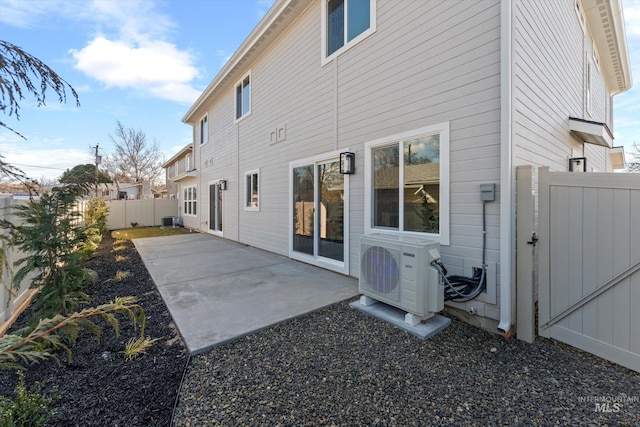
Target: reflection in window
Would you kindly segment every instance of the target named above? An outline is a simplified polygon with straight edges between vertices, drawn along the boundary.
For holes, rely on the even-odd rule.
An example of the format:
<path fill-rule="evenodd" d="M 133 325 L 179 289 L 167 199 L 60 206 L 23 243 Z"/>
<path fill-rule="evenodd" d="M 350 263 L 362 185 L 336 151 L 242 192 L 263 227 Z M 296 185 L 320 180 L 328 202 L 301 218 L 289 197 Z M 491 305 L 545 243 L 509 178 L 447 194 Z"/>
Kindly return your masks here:
<path fill-rule="evenodd" d="M 399 151 L 397 143 L 392 146 L 373 149 L 374 169 L 373 184 L 374 188 L 373 201 L 373 225 L 379 227 L 398 228 L 399 208 Z"/>
<path fill-rule="evenodd" d="M 259 206 L 259 175 L 257 171 L 255 172 L 250 172 L 245 175 L 246 179 L 245 198 L 245 208 L 256 210 Z"/>
<path fill-rule="evenodd" d="M 372 219 L 374 227 L 381 227 L 405 231 L 432 233 L 436 234 L 440 232 L 440 138 L 438 134 L 415 137 L 372 149 L 373 167 L 373 188 Z M 403 159 L 400 163 L 400 147 L 402 147 Z"/>
<path fill-rule="evenodd" d="M 250 112 L 251 105 L 250 94 L 250 77 L 248 74 L 241 82 L 237 84 L 236 89 L 236 119 L 239 119 L 245 115 Z"/>
<path fill-rule="evenodd" d="M 349 42 L 370 28 L 371 0 L 328 0 L 326 5 L 327 19 L 327 26 L 326 30 L 327 38 L 327 51 L 326 55 L 329 56 Z"/>
<path fill-rule="evenodd" d="M 404 169 L 403 173 L 404 195 L 404 230 L 432 233 L 439 233 L 440 170 L 439 166 L 439 135 L 430 135 L 409 140 L 404 142 Z"/>
<path fill-rule="evenodd" d="M 293 250 L 313 255 L 314 253 L 314 165 L 298 167 L 293 169 Z"/>

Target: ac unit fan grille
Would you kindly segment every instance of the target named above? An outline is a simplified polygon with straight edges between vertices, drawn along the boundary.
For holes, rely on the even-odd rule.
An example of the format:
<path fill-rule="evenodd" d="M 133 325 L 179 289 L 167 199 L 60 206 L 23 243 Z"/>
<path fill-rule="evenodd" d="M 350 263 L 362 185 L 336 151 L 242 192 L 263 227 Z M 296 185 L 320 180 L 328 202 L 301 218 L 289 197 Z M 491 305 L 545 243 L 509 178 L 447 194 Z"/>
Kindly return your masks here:
<path fill-rule="evenodd" d="M 374 246 L 367 249 L 362 257 L 362 272 L 366 285 L 373 291 L 379 294 L 395 300 L 399 299 L 400 291 L 399 293 L 400 272 L 398 262 L 392 253 L 384 247 Z"/>

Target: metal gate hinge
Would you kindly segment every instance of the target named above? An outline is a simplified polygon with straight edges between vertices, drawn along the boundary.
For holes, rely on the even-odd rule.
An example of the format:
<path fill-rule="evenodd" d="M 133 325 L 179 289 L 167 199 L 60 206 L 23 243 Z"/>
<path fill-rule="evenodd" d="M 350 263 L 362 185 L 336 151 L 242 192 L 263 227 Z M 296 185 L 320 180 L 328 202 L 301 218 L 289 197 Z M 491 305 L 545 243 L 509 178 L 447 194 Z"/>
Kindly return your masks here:
<path fill-rule="evenodd" d="M 536 246 L 537 243 L 539 239 L 538 238 L 536 233 L 534 232 L 532 235 L 531 240 L 526 243 L 534 246 Z"/>

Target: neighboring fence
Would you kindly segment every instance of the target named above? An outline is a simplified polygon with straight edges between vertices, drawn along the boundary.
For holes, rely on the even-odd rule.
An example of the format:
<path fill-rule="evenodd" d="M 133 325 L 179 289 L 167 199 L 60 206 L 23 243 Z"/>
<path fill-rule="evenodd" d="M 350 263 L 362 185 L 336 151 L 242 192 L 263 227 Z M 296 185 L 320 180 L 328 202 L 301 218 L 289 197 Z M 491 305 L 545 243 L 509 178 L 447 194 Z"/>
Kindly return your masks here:
<path fill-rule="evenodd" d="M 539 195 L 539 335 L 557 339 L 629 368 L 640 372 L 640 276 L 640 174 L 622 174 L 549 172 L 549 168 L 540 168 L 538 185 Z"/>
<path fill-rule="evenodd" d="M 0 279 L 0 336 L 3 332 L 3 326 L 11 317 L 32 293 L 29 289 L 30 280 L 24 280 L 20 288 L 16 290 L 12 289 L 11 276 L 11 272 L 5 268 Z M 16 221 L 13 209 L 15 205 L 29 203 L 25 200 L 14 200 L 11 195 L 0 195 L 0 219 L 4 219 L 12 222 Z M 12 266 L 14 262 L 22 257 L 21 253 L 13 248 L 9 248 L 5 246 L 1 249 L 5 251 L 9 265 Z M 5 230 L 0 230 L 0 234 L 6 232 Z M 14 293 L 11 296 L 10 292 Z"/>
<path fill-rule="evenodd" d="M 107 222 L 107 229 L 112 230 L 132 227 L 131 223 L 137 223 L 137 226 L 157 226 L 162 225 L 162 218 L 166 216 L 178 216 L 178 199 L 145 199 L 143 200 L 117 200 L 107 201 L 109 212 Z"/>

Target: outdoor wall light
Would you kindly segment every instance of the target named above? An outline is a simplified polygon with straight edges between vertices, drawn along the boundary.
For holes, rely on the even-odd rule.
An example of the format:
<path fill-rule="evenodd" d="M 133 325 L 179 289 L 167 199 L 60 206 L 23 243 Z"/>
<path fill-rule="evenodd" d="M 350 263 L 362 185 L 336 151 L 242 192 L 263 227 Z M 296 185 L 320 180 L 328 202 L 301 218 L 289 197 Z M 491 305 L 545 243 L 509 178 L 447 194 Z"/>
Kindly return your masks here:
<path fill-rule="evenodd" d="M 340 154 L 340 174 L 354 174 L 355 170 L 355 153 L 351 152 L 344 152 Z"/>
<path fill-rule="evenodd" d="M 577 158 L 570 158 L 569 161 L 569 171 L 572 172 L 582 170 L 582 172 L 586 172 L 587 171 L 587 167 L 586 165 L 587 161 L 586 157 L 579 157 Z"/>
<path fill-rule="evenodd" d="M 220 190 L 227 190 L 227 180 L 223 180 L 225 179 L 218 181 L 218 184 L 220 188 Z"/>

